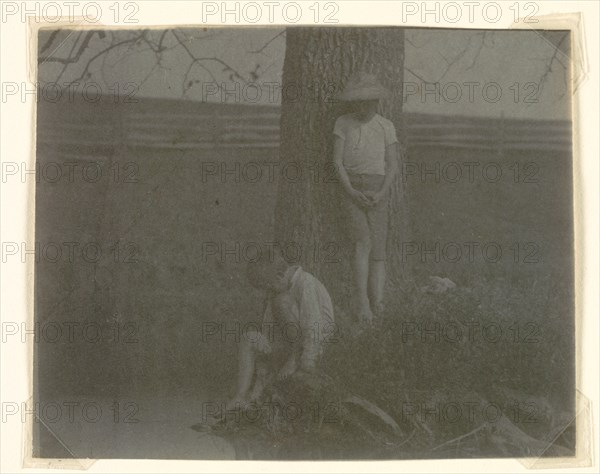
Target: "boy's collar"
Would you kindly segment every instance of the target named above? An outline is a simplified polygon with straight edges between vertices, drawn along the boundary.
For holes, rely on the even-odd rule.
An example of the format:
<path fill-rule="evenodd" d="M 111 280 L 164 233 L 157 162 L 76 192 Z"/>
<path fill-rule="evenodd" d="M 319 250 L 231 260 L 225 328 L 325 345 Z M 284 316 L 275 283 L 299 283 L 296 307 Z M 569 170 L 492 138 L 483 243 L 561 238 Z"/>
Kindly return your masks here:
<path fill-rule="evenodd" d="M 284 278 L 286 279 L 286 288 L 280 292 L 277 292 L 273 290 L 268 290 L 267 292 L 268 298 L 272 298 L 279 294 L 289 291 L 295 282 L 295 281 L 300 273 L 301 267 L 302 266 L 296 265 L 287 268 L 284 274 Z"/>
<path fill-rule="evenodd" d="M 368 120 L 364 121 L 359 119 L 359 118 L 356 113 L 353 113 L 354 119 L 359 123 L 362 125 L 364 125 L 368 124 L 374 120 L 378 115 L 378 113 L 373 114 L 373 116 Z"/>

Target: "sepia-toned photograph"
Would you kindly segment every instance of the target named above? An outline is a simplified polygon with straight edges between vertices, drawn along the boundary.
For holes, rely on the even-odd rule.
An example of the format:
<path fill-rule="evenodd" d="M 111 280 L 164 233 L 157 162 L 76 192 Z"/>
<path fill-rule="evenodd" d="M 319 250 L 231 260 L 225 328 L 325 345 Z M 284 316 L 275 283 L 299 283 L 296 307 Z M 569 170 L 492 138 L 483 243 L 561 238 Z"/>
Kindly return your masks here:
<path fill-rule="evenodd" d="M 35 255 L 32 456 L 48 459 L 327 460 L 471 459 L 476 458 L 570 458 L 576 455 L 576 366 L 572 85 L 572 34 L 571 30 L 413 28 L 393 26 L 270 26 L 244 27 L 43 27 L 37 33 L 37 97 L 35 123 L 35 249 Z M 323 16 L 335 14 L 321 5 Z"/>

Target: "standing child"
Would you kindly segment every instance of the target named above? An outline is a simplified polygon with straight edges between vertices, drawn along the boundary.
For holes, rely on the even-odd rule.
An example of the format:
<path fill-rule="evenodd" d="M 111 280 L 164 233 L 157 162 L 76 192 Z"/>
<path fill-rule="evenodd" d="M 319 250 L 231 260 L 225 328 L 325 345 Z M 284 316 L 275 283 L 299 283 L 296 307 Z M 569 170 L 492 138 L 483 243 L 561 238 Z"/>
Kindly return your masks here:
<path fill-rule="evenodd" d="M 382 312 L 385 281 L 385 266 L 388 219 L 387 209 L 388 193 L 397 171 L 397 138 L 393 123 L 377 114 L 379 100 L 386 97 L 388 93 L 372 74 L 357 73 L 350 78 L 340 97 L 341 100 L 351 102 L 353 112 L 339 117 L 335 124 L 334 161 L 337 167 L 345 193 L 343 201 L 345 217 L 349 226 L 350 236 L 354 244 L 354 269 L 360 316 L 363 321 L 371 323 L 374 313 L 378 316 Z"/>

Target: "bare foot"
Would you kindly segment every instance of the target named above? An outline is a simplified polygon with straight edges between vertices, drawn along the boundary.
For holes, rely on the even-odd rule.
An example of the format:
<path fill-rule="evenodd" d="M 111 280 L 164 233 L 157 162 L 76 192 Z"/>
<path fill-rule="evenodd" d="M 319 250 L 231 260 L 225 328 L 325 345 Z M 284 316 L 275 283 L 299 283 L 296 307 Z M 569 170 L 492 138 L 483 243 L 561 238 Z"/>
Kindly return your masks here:
<path fill-rule="evenodd" d="M 264 389 L 264 383 L 256 382 L 254 385 L 253 389 L 252 389 L 248 400 L 250 403 L 255 402 L 260 398 Z"/>
<path fill-rule="evenodd" d="M 366 308 L 359 312 L 359 323 L 365 325 L 370 326 L 373 322 L 374 317 L 372 312 L 371 312 L 370 308 Z"/>
<path fill-rule="evenodd" d="M 372 312 L 377 319 L 381 319 L 383 316 L 383 312 L 384 314 L 385 307 L 383 302 L 378 302 L 373 305 L 373 310 Z"/>
<path fill-rule="evenodd" d="M 227 402 L 225 405 L 225 411 L 230 411 L 243 408 L 248 402 L 249 402 L 248 397 L 241 395 L 238 394 Z"/>

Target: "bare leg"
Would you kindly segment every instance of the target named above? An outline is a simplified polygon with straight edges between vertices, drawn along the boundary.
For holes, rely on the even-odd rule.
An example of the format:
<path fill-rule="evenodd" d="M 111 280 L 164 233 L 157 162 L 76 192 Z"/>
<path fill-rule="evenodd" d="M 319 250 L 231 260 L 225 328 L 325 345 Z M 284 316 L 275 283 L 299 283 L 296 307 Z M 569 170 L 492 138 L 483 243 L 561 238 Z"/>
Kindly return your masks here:
<path fill-rule="evenodd" d="M 359 307 L 359 313 L 362 318 L 366 318 L 369 322 L 372 318 L 372 314 L 370 308 L 368 294 L 369 264 L 369 258 L 371 246 L 369 241 L 360 241 L 355 243 L 354 268 L 355 278 Z"/>
<path fill-rule="evenodd" d="M 226 402 L 224 409 L 227 412 L 239 409 L 244 405 L 247 400 L 247 396 L 254 374 L 256 354 L 256 345 L 249 341 L 244 341 L 241 346 L 239 355 L 238 376 L 236 394 L 233 398 Z M 224 420 L 224 414 L 222 410 L 218 413 L 214 413 L 207 417 L 203 424 L 205 426 L 213 426 Z"/>
<path fill-rule="evenodd" d="M 242 402 L 246 400 L 253 379 L 256 359 L 256 344 L 246 340 L 242 344 L 240 349 L 238 371 L 238 376 L 236 394 L 233 400 L 228 405 Z"/>
<path fill-rule="evenodd" d="M 383 300 L 386 274 L 385 261 L 383 260 L 370 261 L 369 284 L 369 292 L 372 310 L 375 314 L 379 315 Z"/>
<path fill-rule="evenodd" d="M 268 375 L 268 370 L 266 367 L 257 365 L 256 371 L 256 375 L 253 387 L 248 398 L 250 402 L 258 400 L 262 393 L 267 383 Z"/>

